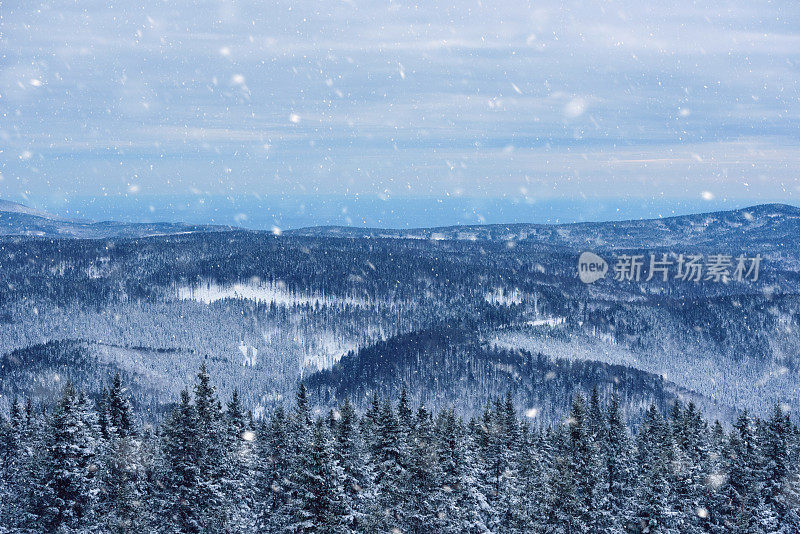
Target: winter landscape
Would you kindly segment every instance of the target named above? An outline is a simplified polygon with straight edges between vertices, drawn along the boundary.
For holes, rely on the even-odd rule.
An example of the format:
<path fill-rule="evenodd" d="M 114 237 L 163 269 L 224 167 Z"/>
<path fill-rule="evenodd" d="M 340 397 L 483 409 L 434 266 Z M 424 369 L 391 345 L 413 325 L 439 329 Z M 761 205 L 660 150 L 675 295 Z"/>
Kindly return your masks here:
<path fill-rule="evenodd" d="M 9 203 L 3 205 L 0 386 L 2 409 L 2 528 L 12 532 L 127 532 L 136 530 L 192 532 L 796 532 L 800 521 L 800 355 L 798 283 L 800 209 L 785 205 L 762 205 L 740 210 L 640 221 L 554 225 L 516 224 L 392 231 L 323 227 L 277 233 L 216 227 L 75 222 Z M 718 281 L 707 258 L 699 276 L 678 272 L 678 251 L 688 257 L 725 255 L 730 263 Z M 607 275 L 591 283 L 581 282 L 578 258 L 587 247 L 610 261 Z M 638 280 L 622 268 L 624 258 L 653 255 L 674 270 L 649 277 L 649 259 Z M 738 252 L 747 250 L 747 270 L 736 274 Z M 757 256 L 759 273 L 747 273 Z"/>
<path fill-rule="evenodd" d="M 25 0 L 0 0 L 0 534 L 458 534 L 800 534 L 800 4 L 795 0 L 428 0 Z"/>

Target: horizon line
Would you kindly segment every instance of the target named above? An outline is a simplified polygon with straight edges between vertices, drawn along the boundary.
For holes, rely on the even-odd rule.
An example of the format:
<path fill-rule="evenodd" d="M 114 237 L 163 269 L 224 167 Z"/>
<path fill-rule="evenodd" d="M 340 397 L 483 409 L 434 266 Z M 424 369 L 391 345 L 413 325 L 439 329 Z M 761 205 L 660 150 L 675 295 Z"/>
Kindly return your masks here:
<path fill-rule="evenodd" d="M 225 224 L 215 221 L 213 217 L 207 222 L 162 219 L 154 220 L 127 220 L 116 218 L 91 218 L 71 216 L 64 216 L 20 202 L 0 198 L 0 202 L 8 202 L 22 207 L 29 211 L 17 212 L 28 216 L 58 220 L 70 223 L 91 225 L 109 223 L 135 225 L 166 225 L 205 226 L 236 231 L 284 233 L 293 233 L 317 229 L 328 229 L 400 232 L 461 228 L 526 226 L 553 227 L 590 224 L 642 222 L 664 220 L 686 217 L 719 214 L 761 209 L 771 206 L 785 208 L 800 209 L 799 205 L 789 202 L 764 202 L 726 209 L 715 208 L 665 215 L 621 218 L 617 219 L 599 219 L 547 222 L 524 221 L 502 222 L 470 222 L 447 224 L 417 225 L 401 227 L 351 223 L 347 224 L 320 223 L 281 228 L 274 225 L 270 228 L 249 227 L 241 224 Z M 557 202 L 575 202 L 575 199 L 552 199 Z M 420 199 L 410 198 L 392 200 L 414 201 Z M 487 199 L 491 201 L 512 201 L 509 199 Z M 473 199 L 463 198 L 449 199 L 469 201 Z M 14 212 L 0 209 L 4 213 L 16 213 Z M 581 199 L 584 203 L 590 201 Z"/>

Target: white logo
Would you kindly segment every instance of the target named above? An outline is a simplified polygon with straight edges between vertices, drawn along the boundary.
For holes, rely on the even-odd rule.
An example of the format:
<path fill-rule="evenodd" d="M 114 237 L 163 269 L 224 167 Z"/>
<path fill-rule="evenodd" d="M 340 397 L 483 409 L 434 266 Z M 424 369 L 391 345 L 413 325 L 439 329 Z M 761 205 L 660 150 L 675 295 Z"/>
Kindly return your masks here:
<path fill-rule="evenodd" d="M 591 252 L 585 252 L 580 255 L 578 262 L 578 273 L 581 281 L 587 284 L 592 283 L 600 279 L 604 278 L 608 270 L 608 263 L 602 258 Z"/>
<path fill-rule="evenodd" d="M 591 252 L 583 252 L 578 259 L 578 272 L 580 280 L 588 285 L 604 277 L 611 269 L 615 282 L 650 282 L 654 280 L 666 283 L 671 280 L 687 281 L 697 283 L 704 282 L 721 283 L 758 281 L 763 261 L 761 254 L 750 256 L 743 254 L 736 256 L 729 254 L 702 254 L 650 253 L 648 263 L 646 254 L 621 254 L 614 257 L 612 270 L 604 259 Z"/>

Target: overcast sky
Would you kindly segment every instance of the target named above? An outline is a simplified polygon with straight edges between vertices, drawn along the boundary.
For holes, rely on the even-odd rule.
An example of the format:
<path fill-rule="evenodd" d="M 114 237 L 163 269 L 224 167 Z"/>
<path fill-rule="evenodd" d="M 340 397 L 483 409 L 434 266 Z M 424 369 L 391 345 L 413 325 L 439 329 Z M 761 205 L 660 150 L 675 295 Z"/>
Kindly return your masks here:
<path fill-rule="evenodd" d="M 165 209 L 158 199 L 244 198 L 277 199 L 320 195 L 391 203 L 422 197 L 430 199 L 494 199 L 534 206 L 569 200 L 588 205 L 595 199 L 664 205 L 674 202 L 742 205 L 768 201 L 796 202 L 800 191 L 800 4 L 796 0 L 658 1 L 426 1 L 422 2 L 301 0 L 262 2 L 151 0 L 44 2 L 4 0 L 0 7 L 0 196 L 63 211 L 106 196 L 105 207 L 146 203 L 150 213 Z"/>

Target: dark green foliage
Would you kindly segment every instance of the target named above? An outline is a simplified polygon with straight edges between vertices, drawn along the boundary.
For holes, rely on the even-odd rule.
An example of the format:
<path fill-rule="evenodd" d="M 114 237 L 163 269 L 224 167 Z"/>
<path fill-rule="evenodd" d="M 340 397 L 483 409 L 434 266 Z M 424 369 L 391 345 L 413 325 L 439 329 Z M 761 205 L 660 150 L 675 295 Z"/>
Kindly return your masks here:
<path fill-rule="evenodd" d="M 433 413 L 423 406 L 413 406 L 411 389 L 395 403 L 376 398 L 362 418 L 347 399 L 337 411 L 318 411 L 303 384 L 290 411 L 277 407 L 268 417 L 256 422 L 242 411 L 238 393 L 222 408 L 206 368 L 200 368 L 193 395 L 184 389 L 180 401 L 158 432 L 139 426 L 119 376 L 112 380 L 97 407 L 67 383 L 58 402 L 44 413 L 13 400 L 9 415 L 0 418 L 0 532 L 125 532 L 216 533 L 220 532 L 313 533 L 391 532 L 456 534 L 587 533 L 695 533 L 755 532 L 796 533 L 800 527 L 800 433 L 779 406 L 766 421 L 742 414 L 729 432 L 719 422 L 709 426 L 694 404 L 675 403 L 667 416 L 652 405 L 633 437 L 629 432 L 616 393 L 605 403 L 597 393 L 573 398 L 568 417 L 559 425 L 533 426 L 535 411 L 526 410 L 523 420 L 509 396 L 491 401 L 480 418 L 464 424 L 452 408 Z"/>

